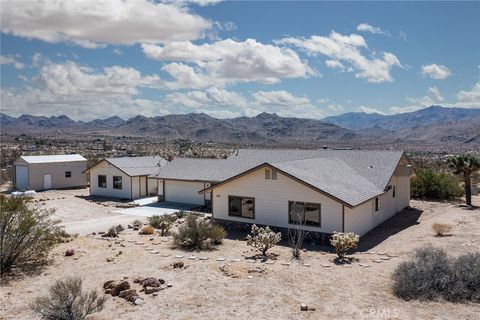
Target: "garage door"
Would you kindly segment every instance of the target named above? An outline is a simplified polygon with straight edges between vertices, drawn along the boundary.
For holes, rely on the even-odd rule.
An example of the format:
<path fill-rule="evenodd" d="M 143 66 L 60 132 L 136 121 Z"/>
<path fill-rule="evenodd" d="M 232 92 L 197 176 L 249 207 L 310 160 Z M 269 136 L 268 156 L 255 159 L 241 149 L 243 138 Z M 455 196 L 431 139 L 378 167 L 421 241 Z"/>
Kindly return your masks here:
<path fill-rule="evenodd" d="M 15 179 L 16 183 L 16 188 L 19 189 L 26 189 L 28 186 L 28 167 L 26 166 L 15 166 L 16 170 L 16 175 Z"/>
<path fill-rule="evenodd" d="M 198 191 L 202 190 L 204 185 L 202 182 L 173 181 L 168 181 L 168 179 L 165 183 L 165 201 L 182 203 L 191 204 L 204 205 L 204 194 L 198 194 Z"/>

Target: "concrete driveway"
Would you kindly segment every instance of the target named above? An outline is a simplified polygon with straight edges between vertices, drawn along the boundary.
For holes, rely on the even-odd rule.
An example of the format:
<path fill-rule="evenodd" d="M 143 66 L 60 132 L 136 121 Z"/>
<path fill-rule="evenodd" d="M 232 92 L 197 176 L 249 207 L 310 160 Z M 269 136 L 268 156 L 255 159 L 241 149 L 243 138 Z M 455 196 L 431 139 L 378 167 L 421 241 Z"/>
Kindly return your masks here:
<path fill-rule="evenodd" d="M 157 203 L 152 203 L 133 208 L 119 209 L 110 211 L 113 213 L 135 216 L 149 217 L 155 215 L 159 215 L 159 216 L 167 214 L 172 214 L 181 210 L 188 211 L 195 207 L 198 207 L 198 205 L 193 205 L 177 203 L 169 202 L 155 202 Z"/>

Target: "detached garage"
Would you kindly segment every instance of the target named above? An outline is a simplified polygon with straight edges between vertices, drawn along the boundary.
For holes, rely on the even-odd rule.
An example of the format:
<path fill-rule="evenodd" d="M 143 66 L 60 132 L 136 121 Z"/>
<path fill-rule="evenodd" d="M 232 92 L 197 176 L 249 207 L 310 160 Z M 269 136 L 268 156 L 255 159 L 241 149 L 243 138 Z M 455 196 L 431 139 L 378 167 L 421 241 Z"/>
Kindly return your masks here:
<path fill-rule="evenodd" d="M 79 154 L 69 154 L 67 155 L 52 155 L 30 156 L 20 156 L 14 163 L 14 185 L 17 190 L 33 190 L 37 191 L 41 190 L 56 189 L 79 187 L 83 187 L 87 186 L 87 177 L 82 173 L 87 167 L 87 160 Z"/>

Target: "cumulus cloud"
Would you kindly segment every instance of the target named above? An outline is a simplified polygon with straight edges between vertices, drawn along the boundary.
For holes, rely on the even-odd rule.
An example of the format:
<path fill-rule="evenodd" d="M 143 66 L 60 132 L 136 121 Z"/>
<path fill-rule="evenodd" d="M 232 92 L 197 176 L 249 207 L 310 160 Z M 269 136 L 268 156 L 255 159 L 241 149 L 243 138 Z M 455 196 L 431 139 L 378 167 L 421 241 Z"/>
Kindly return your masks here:
<path fill-rule="evenodd" d="M 360 112 L 363 112 L 368 114 L 372 114 L 375 113 L 384 115 L 385 113 L 382 111 L 376 108 L 365 106 L 361 106 L 356 109 Z"/>
<path fill-rule="evenodd" d="M 456 95 L 457 101 L 457 105 L 460 107 L 464 106 L 462 107 L 480 108 L 480 82 L 476 82 L 478 83 L 474 84 L 471 90 L 462 90 Z"/>
<path fill-rule="evenodd" d="M 173 41 L 198 39 L 212 26 L 211 22 L 199 16 L 189 12 L 187 8 L 170 4 L 160 3 L 144 0 L 104 0 L 70 1 L 66 0 L 52 1 L 8 1 L 2 2 L 1 19 L 1 26 L 2 32 L 21 37 L 39 39 L 51 43 L 70 42 L 86 48 L 94 48 L 108 44 L 118 44 L 129 45 L 137 43 L 161 43 Z"/>
<path fill-rule="evenodd" d="M 422 74 L 429 76 L 434 79 L 437 80 L 442 80 L 450 76 L 451 72 L 446 66 L 434 64 L 431 64 L 427 65 L 422 65 L 421 70 Z"/>
<path fill-rule="evenodd" d="M 189 41 L 172 42 L 162 46 L 147 44 L 142 45 L 143 51 L 148 58 L 160 61 L 173 61 L 178 63 L 172 66 L 178 69 L 181 64 L 183 69 L 187 70 L 187 65 L 179 63 L 189 63 L 195 65 L 196 69 L 190 66 L 188 71 L 193 78 L 194 72 L 200 78 L 205 80 L 203 87 L 211 85 L 214 80 L 217 86 L 241 82 L 258 82 L 268 84 L 278 83 L 283 78 L 307 77 L 315 74 L 305 61 L 304 63 L 293 50 L 259 42 L 253 39 L 248 39 L 242 42 L 227 39 L 211 43 L 197 45 Z M 197 82 L 197 87 L 201 87 Z"/>
<path fill-rule="evenodd" d="M 390 72 L 393 67 L 402 67 L 401 63 L 393 53 L 387 52 L 373 53 L 371 57 L 367 57 L 361 52 L 368 48 L 366 41 L 362 36 L 354 34 L 348 35 L 342 35 L 333 31 L 329 36 L 319 36 L 315 35 L 308 38 L 294 38 L 290 37 L 279 40 L 275 43 L 291 45 L 299 48 L 303 50 L 309 55 L 313 56 L 322 55 L 326 56 L 332 61 L 337 61 L 346 64 L 353 69 L 356 77 L 365 79 L 369 82 L 378 83 L 382 82 L 393 81 L 393 77 L 391 76 Z M 330 66 L 336 68 L 339 66 L 336 62 L 329 62 Z"/>
<path fill-rule="evenodd" d="M 26 66 L 20 61 L 19 60 L 20 56 L 18 55 L 1 55 L 0 58 L 0 65 L 12 65 L 18 70 L 22 69 Z"/>
<path fill-rule="evenodd" d="M 355 28 L 359 31 L 364 32 L 368 32 L 374 34 L 389 34 L 378 27 L 375 27 L 369 24 L 365 23 L 361 23 Z"/>

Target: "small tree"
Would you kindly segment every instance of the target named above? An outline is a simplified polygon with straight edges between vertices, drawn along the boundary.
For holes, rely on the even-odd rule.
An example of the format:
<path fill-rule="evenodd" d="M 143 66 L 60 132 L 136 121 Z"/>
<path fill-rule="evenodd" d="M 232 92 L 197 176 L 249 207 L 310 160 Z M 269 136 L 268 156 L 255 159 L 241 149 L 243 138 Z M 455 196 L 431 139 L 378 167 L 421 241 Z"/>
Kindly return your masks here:
<path fill-rule="evenodd" d="M 449 168 L 453 170 L 454 174 L 463 176 L 464 182 L 466 201 L 466 205 L 471 206 L 472 205 L 471 200 L 472 191 L 471 190 L 471 175 L 480 169 L 480 159 L 472 155 L 460 155 L 448 159 Z"/>
<path fill-rule="evenodd" d="M 27 204 L 27 200 L 23 198 L 11 198 L 0 194 L 0 275 L 2 275 L 10 270 L 13 265 L 22 266 L 34 262 L 38 262 L 45 258 L 53 247 L 59 240 L 63 230 L 59 225 L 59 221 L 51 219 L 52 210 L 39 210 L 34 208 L 30 208 Z"/>
<path fill-rule="evenodd" d="M 352 232 L 346 233 L 339 232 L 335 232 L 331 237 L 330 241 L 331 245 L 335 248 L 338 259 L 344 259 L 346 255 L 348 250 L 352 249 L 357 247 L 359 240 L 359 236 Z"/>
<path fill-rule="evenodd" d="M 85 292 L 82 289 L 82 278 L 74 277 L 63 280 L 57 280 L 49 289 L 49 295 L 37 298 L 32 305 L 32 309 L 39 314 L 43 319 L 52 320 L 82 320 L 91 314 L 102 310 L 106 299 L 99 296 L 96 290 Z"/>
<path fill-rule="evenodd" d="M 425 169 L 419 168 L 416 171 L 416 175 L 411 180 L 411 196 L 414 198 L 441 200 L 450 200 L 463 196 L 463 191 L 456 177 L 444 172 L 437 172 L 431 169 Z"/>
<path fill-rule="evenodd" d="M 251 229 L 251 234 L 247 236 L 247 245 L 251 246 L 261 252 L 263 256 L 266 256 L 266 252 L 270 249 L 274 247 L 277 243 L 281 241 L 281 233 L 276 233 L 271 230 L 268 226 L 264 228 L 259 228 L 254 224 Z"/>
<path fill-rule="evenodd" d="M 292 253 L 293 258 L 299 260 L 301 256 L 301 251 L 307 232 L 301 228 L 300 218 L 302 213 L 292 212 L 292 215 L 295 215 L 295 219 L 292 220 L 294 227 L 288 229 L 288 238 Z"/>

